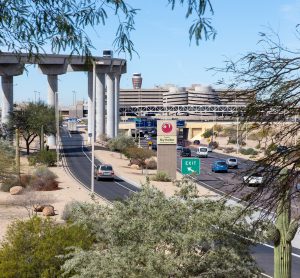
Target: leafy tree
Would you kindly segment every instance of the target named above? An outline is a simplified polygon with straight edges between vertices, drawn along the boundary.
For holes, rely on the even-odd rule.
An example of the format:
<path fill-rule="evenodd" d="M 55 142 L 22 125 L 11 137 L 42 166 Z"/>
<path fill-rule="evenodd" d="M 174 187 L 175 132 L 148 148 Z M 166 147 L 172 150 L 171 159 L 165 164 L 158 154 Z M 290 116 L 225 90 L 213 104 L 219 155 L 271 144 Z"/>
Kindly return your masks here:
<path fill-rule="evenodd" d="M 14 165 L 15 159 L 14 161 L 15 155 L 14 149 L 8 141 L 0 140 L 0 154 L 1 152 L 0 159 L 0 181 L 10 176 L 14 171 Z"/>
<path fill-rule="evenodd" d="M 27 155 L 30 151 L 30 145 L 36 137 L 41 136 L 41 130 L 43 130 L 43 133 L 47 135 L 55 133 L 55 115 L 54 108 L 51 108 L 44 104 L 45 103 L 39 102 L 41 103 L 29 103 L 23 107 L 14 110 L 9 116 L 9 120 L 8 124 L 10 128 L 19 128 L 20 132 L 26 143 Z"/>
<path fill-rule="evenodd" d="M 109 140 L 108 145 L 109 149 L 112 151 L 117 151 L 121 153 L 121 154 L 125 152 L 126 149 L 130 148 L 135 146 L 134 138 L 130 137 L 123 135 L 122 135 L 115 138 Z"/>
<path fill-rule="evenodd" d="M 0 252 L 0 269 L 1 277 L 13 278 L 14 277 L 60 277 L 61 272 L 60 268 L 66 259 L 58 255 L 64 255 L 71 251 L 66 247 L 75 246 L 84 249 L 90 248 L 93 239 L 87 230 L 80 226 L 76 225 L 60 225 L 51 220 L 34 217 L 29 220 L 17 220 L 10 225 L 8 229 L 4 240 L 1 245 Z"/>
<path fill-rule="evenodd" d="M 261 33 L 261 38 L 259 42 L 260 49 L 245 54 L 235 61 L 229 59 L 223 68 L 215 70 L 225 71 L 231 75 L 232 79 L 226 83 L 226 81 L 220 82 L 226 85 L 232 90 L 240 91 L 239 88 L 243 88 L 242 92 L 237 94 L 237 98 L 241 94 L 249 96 L 249 102 L 244 113 L 243 121 L 256 123 L 252 126 L 252 131 L 261 131 L 262 135 L 266 136 L 270 132 L 270 136 L 273 144 L 289 146 L 286 152 L 267 152 L 266 155 L 255 163 L 250 171 L 257 171 L 262 165 L 267 173 L 264 182 L 264 186 L 254 189 L 247 198 L 252 203 L 256 205 L 260 204 L 267 212 L 274 211 L 280 201 L 287 187 L 292 187 L 298 182 L 300 159 L 300 144 L 297 142 L 300 126 L 298 119 L 300 98 L 299 91 L 300 79 L 298 78 L 300 66 L 300 52 L 284 46 L 276 34 L 272 33 Z M 279 179 L 279 172 L 286 167 L 289 169 L 288 175 L 290 179 Z M 298 196 L 293 189 L 289 193 L 292 199 Z M 295 30 L 299 35 L 299 29 Z"/>
<path fill-rule="evenodd" d="M 81 210 L 79 204 L 71 214 L 71 221 L 82 224 L 84 223 L 95 233 L 97 240 L 94 250 L 85 251 L 81 250 L 76 250 L 68 261 L 64 264 L 63 269 L 67 275 L 75 270 L 78 277 L 217 277 L 258 277 L 259 271 L 254 260 L 250 254 L 251 241 L 246 238 L 256 238 L 255 232 L 256 228 L 250 225 L 245 218 L 236 219 L 241 212 L 240 208 L 228 206 L 222 201 L 211 201 L 197 198 L 196 187 L 188 180 L 184 180 L 179 183 L 181 188 L 177 195 L 170 198 L 166 197 L 162 192 L 147 185 L 143 187 L 142 191 L 121 202 L 115 202 L 114 207 L 107 207 L 83 204 Z"/>
<path fill-rule="evenodd" d="M 206 129 L 204 133 L 201 135 L 205 138 L 209 138 L 213 136 L 213 130 L 211 129 Z"/>
<path fill-rule="evenodd" d="M 135 147 L 130 147 L 132 148 L 127 148 L 124 152 L 125 156 L 131 160 L 136 161 L 141 168 L 142 166 L 142 173 L 143 171 L 143 170 L 146 165 L 146 159 L 150 158 L 153 156 L 155 156 L 155 154 L 152 150 Z"/>
<path fill-rule="evenodd" d="M 0 4 L 0 24 L 1 28 L 0 45 L 7 51 L 12 51 L 17 53 L 24 52 L 34 55 L 36 53 L 44 52 L 44 47 L 50 45 L 53 52 L 67 51 L 72 54 L 81 54 L 84 56 L 90 56 L 93 44 L 89 37 L 90 27 L 105 25 L 109 17 L 115 16 L 119 23 L 116 32 L 116 36 L 114 44 L 118 52 L 123 51 L 128 52 L 131 56 L 134 49 L 134 45 L 130 38 L 130 34 L 135 28 L 135 16 L 139 10 L 131 6 L 123 0 L 92 0 L 88 1 L 80 0 L 76 1 L 68 0 L 50 0 L 52 1 L 38 0 L 34 1 L 30 0 L 18 1 L 2 1 Z M 215 38 L 216 32 L 211 24 L 210 18 L 205 15 L 208 8 L 210 14 L 214 14 L 210 0 L 197 1 L 199 0 L 166 0 L 173 10 L 176 4 L 186 5 L 186 18 L 194 16 L 194 20 L 189 30 L 190 40 L 194 37 L 197 44 L 203 39 Z"/>

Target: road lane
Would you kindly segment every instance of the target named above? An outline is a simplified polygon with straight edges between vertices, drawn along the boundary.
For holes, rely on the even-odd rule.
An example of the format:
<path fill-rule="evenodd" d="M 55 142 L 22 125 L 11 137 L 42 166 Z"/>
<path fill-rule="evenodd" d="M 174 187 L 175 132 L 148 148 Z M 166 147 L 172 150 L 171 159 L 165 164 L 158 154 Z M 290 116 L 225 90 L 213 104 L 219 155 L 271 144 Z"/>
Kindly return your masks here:
<path fill-rule="evenodd" d="M 70 136 L 66 129 L 61 129 L 61 140 L 64 154 L 67 164 L 69 170 L 75 178 L 88 188 L 90 188 L 91 182 L 91 166 L 89 149 L 83 146 L 83 137 L 79 134 L 73 134 Z M 115 176 L 115 181 L 111 181 L 101 180 L 99 181 L 95 180 L 95 193 L 98 194 L 109 201 L 120 200 L 126 198 L 135 192 L 139 191 L 140 189 L 126 182 L 119 177 Z M 101 162 L 95 160 L 96 165 Z"/>

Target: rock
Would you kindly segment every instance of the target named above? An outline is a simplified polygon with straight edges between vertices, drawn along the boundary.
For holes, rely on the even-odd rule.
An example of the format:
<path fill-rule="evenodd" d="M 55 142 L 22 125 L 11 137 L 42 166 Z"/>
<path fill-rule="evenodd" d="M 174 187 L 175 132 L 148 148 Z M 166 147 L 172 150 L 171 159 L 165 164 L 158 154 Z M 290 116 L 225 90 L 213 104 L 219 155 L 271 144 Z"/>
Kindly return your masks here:
<path fill-rule="evenodd" d="M 44 216 L 53 216 L 55 215 L 54 208 L 53 206 L 49 205 L 47 205 L 47 207 L 46 205 L 42 211 Z"/>
<path fill-rule="evenodd" d="M 139 167 L 139 166 L 135 164 L 133 164 L 129 167 L 132 169 L 137 169 L 138 171 Z"/>
<path fill-rule="evenodd" d="M 22 193 L 23 191 L 23 187 L 21 186 L 14 186 L 10 188 L 10 194 L 13 195 L 18 195 Z"/>
<path fill-rule="evenodd" d="M 38 206 L 34 207 L 34 211 L 37 212 L 42 212 L 45 207 L 45 205 L 36 205 Z"/>

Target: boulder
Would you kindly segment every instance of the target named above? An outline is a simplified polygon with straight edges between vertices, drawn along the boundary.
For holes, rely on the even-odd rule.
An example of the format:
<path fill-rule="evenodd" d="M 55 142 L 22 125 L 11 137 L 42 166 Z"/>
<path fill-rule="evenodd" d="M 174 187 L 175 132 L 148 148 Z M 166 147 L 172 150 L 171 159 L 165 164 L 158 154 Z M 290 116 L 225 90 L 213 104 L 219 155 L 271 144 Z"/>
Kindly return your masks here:
<path fill-rule="evenodd" d="M 24 188 L 21 186 L 14 186 L 10 188 L 10 194 L 13 195 L 18 195 L 22 193 Z"/>
<path fill-rule="evenodd" d="M 43 215 L 46 216 L 53 216 L 55 215 L 54 208 L 53 206 L 49 205 L 48 205 L 44 207 L 42 211 Z"/>
<path fill-rule="evenodd" d="M 132 169 L 137 169 L 138 171 L 139 167 L 139 166 L 135 164 L 133 164 L 129 167 Z"/>
<path fill-rule="evenodd" d="M 45 207 L 45 205 L 38 205 L 34 207 L 34 211 L 37 212 L 42 212 Z"/>

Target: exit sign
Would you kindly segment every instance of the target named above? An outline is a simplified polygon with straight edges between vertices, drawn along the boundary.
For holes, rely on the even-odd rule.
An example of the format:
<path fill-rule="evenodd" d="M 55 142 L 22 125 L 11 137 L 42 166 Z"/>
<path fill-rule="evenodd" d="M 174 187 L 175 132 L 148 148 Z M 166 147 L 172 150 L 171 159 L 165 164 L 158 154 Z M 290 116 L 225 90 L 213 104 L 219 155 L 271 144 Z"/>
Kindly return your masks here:
<path fill-rule="evenodd" d="M 200 159 L 198 158 L 182 158 L 181 163 L 181 171 L 183 175 L 194 174 L 200 175 Z"/>

